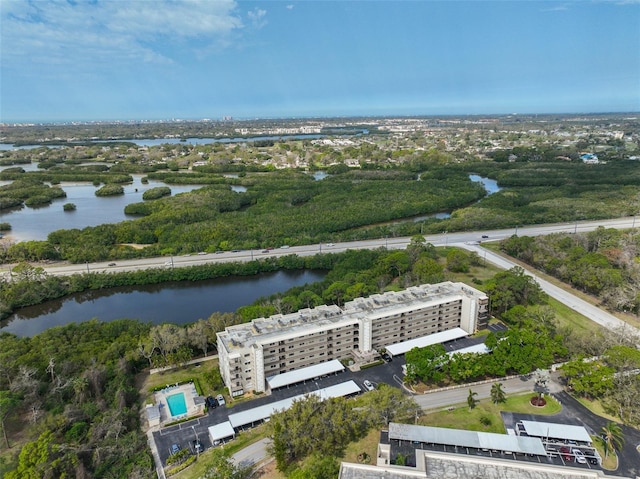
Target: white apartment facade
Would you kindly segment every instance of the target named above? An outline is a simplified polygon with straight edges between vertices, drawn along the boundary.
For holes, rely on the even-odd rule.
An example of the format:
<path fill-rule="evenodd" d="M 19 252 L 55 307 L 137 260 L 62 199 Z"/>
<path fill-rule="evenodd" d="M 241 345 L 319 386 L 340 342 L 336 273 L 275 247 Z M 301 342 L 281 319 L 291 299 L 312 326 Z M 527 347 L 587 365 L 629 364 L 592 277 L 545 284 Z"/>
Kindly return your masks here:
<path fill-rule="evenodd" d="M 488 317 L 488 298 L 484 293 L 462 283 L 444 282 L 413 287 L 397 292 L 389 292 L 347 302 L 343 308 L 333 305 L 324 305 L 311 309 L 303 309 L 295 313 L 256 319 L 248 323 L 228 327 L 217 335 L 217 345 L 221 375 L 232 396 L 238 396 L 247 391 L 264 392 L 267 386 L 266 378 L 334 359 L 346 359 L 380 350 L 390 345 L 460 327 L 470 335 L 484 326 Z"/>

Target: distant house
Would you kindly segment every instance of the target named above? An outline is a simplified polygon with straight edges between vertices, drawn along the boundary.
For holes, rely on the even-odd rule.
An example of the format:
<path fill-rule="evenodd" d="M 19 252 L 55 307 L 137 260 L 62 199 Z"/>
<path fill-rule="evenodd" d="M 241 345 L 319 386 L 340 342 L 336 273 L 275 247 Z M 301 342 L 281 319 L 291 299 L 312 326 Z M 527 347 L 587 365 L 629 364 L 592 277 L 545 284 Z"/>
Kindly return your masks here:
<path fill-rule="evenodd" d="M 597 155 L 589 153 L 580 156 L 580 159 L 586 164 L 598 164 L 599 162 Z"/>

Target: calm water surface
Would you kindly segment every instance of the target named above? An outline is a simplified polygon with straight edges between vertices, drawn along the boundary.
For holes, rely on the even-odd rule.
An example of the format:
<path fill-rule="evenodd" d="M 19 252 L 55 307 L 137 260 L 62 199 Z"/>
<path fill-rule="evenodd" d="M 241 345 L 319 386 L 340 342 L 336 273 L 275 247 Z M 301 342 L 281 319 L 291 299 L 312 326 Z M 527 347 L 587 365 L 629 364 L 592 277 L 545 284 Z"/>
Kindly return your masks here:
<path fill-rule="evenodd" d="M 127 318 L 158 324 L 166 323 L 185 324 L 207 318 L 214 312 L 235 312 L 240 306 L 248 305 L 261 297 L 285 291 L 293 287 L 320 281 L 324 278 L 326 272 L 316 271 L 281 271 L 250 277 L 236 277 L 194 282 L 178 282 L 144 286 L 115 288 L 104 291 L 89 291 L 23 309 L 6 320 L 0 330 L 13 333 L 19 336 L 33 336 L 51 327 L 64 325 L 73 322 L 79 323 L 94 318 L 104 321 Z"/>
<path fill-rule="evenodd" d="M 142 202 L 142 195 L 148 189 L 160 186 L 169 186 L 173 195 L 199 189 L 203 185 L 167 185 L 159 181 L 149 180 L 146 185 L 141 182 L 143 175 L 133 175 L 133 183 L 124 185 L 124 194 L 115 196 L 99 197 L 94 194 L 98 188 L 91 183 L 75 183 L 61 182 L 60 187 L 66 192 L 67 197 L 53 200 L 50 205 L 34 208 L 24 207 L 0 212 L 0 222 L 7 222 L 11 224 L 11 238 L 16 241 L 39 240 L 46 240 L 49 233 L 61 229 L 83 228 L 102 224 L 115 223 L 138 217 L 124 214 L 124 209 L 128 204 Z M 74 203 L 77 207 L 76 211 L 65 212 L 62 207 L 66 203 Z"/>
<path fill-rule="evenodd" d="M 473 174 L 469 175 L 470 181 L 478 182 L 482 183 L 486 190 L 488 194 L 492 194 L 497 192 L 501 190 L 501 189 L 498 185 L 497 181 L 492 179 Z"/>

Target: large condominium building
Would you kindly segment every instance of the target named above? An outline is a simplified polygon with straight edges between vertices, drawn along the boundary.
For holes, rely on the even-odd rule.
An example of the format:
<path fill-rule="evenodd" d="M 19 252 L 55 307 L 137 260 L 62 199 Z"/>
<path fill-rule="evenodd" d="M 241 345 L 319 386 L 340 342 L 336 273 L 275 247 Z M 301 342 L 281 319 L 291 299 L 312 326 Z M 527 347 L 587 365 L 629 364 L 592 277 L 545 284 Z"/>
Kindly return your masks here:
<path fill-rule="evenodd" d="M 224 331 L 217 334 L 219 365 L 222 377 L 232 396 L 242 395 L 246 391 L 262 392 L 266 390 L 266 379 L 280 374 L 336 359 L 361 358 L 391 345 L 458 328 L 470 334 L 486 324 L 488 316 L 488 298 L 484 293 L 461 283 L 444 282 L 438 284 L 417 286 L 398 292 L 391 292 L 353 299 L 341 308 L 335 305 L 325 305 L 288 314 L 255 319 L 249 323 L 227 327 Z"/>

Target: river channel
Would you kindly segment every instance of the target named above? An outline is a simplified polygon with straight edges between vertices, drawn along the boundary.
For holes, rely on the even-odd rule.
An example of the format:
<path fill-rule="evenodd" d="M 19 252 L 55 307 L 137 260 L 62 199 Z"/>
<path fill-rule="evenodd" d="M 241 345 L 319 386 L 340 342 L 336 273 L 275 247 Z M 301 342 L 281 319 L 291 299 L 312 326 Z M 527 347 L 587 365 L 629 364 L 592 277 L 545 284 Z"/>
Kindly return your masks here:
<path fill-rule="evenodd" d="M 88 291 L 22 309 L 1 323 L 0 332 L 7 332 L 22 336 L 33 336 L 51 327 L 86 321 L 95 318 L 105 322 L 123 318 L 134 319 L 155 324 L 170 323 L 183 325 L 207 318 L 214 312 L 235 312 L 239 307 L 251 304 L 259 298 L 281 292 L 286 292 L 289 288 L 323 280 L 326 273 L 321 271 L 308 271 L 281 271 L 249 277 L 224 278 L 194 282 L 178 282 L 132 287 L 122 287 L 99 291 Z"/>

